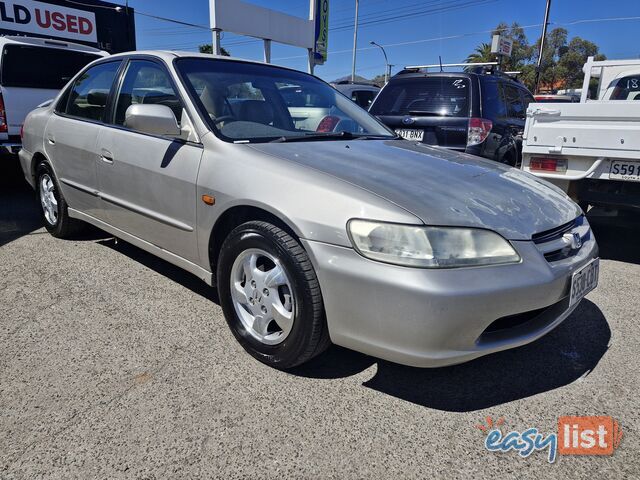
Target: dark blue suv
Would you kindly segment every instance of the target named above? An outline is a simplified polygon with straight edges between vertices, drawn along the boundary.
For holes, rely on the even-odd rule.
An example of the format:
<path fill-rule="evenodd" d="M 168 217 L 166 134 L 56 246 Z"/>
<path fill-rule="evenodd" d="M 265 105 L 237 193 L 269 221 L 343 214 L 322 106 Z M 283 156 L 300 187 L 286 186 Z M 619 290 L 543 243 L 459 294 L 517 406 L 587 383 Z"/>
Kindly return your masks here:
<path fill-rule="evenodd" d="M 447 72 L 431 73 L 416 68 L 405 70 L 394 76 L 378 95 L 369 111 L 397 133 L 407 139 L 477 155 L 514 166 L 519 166 L 521 161 L 522 139 L 528 103 L 534 102 L 534 98 L 524 85 L 507 74 L 481 68 L 467 72 L 451 73 Z"/>

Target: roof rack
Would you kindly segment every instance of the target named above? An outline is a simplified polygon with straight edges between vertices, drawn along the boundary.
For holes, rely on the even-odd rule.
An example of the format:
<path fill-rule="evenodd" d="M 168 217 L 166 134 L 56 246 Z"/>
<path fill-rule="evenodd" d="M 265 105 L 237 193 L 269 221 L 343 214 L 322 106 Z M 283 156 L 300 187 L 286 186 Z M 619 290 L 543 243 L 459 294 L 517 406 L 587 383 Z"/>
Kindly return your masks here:
<path fill-rule="evenodd" d="M 482 62 L 478 63 L 461 63 L 441 64 L 421 65 L 405 66 L 403 70 L 427 70 L 431 68 L 438 68 L 442 69 L 448 67 L 472 67 L 497 66 L 499 62 Z"/>
<path fill-rule="evenodd" d="M 336 85 L 362 85 L 373 86 L 374 84 L 373 82 L 369 81 L 357 81 L 346 80 L 342 80 L 335 82 L 330 82 Z"/>
<path fill-rule="evenodd" d="M 428 70 L 434 68 L 439 68 L 441 73 L 445 67 L 465 67 L 465 73 L 469 73 L 493 75 L 508 78 L 515 81 L 520 81 L 517 77 L 522 72 L 518 71 L 499 71 L 499 62 L 480 62 L 476 63 L 466 63 L 444 64 L 419 65 L 407 66 L 401 71 L 397 75 L 416 73 L 421 72 L 428 73 Z"/>

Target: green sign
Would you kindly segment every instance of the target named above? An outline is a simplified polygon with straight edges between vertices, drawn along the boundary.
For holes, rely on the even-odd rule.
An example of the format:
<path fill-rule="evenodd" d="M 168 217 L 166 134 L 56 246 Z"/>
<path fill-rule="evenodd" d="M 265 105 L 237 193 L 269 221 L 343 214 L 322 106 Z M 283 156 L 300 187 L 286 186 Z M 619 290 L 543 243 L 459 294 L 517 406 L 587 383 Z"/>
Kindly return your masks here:
<path fill-rule="evenodd" d="M 329 0 L 316 0 L 315 27 L 314 61 L 317 66 L 325 63 L 327 59 L 328 38 L 329 22 Z"/>

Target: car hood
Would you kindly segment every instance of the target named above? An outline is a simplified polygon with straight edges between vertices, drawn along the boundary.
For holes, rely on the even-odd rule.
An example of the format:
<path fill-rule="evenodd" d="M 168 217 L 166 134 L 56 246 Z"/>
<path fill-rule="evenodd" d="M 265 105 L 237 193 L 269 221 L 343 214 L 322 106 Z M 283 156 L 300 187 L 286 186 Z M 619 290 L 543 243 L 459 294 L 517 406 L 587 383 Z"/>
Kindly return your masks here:
<path fill-rule="evenodd" d="M 309 167 L 348 182 L 382 197 L 412 213 L 428 225 L 461 226 L 491 229 L 511 240 L 530 240 L 533 234 L 551 229 L 574 220 L 582 210 L 559 189 L 527 173 L 481 158 L 402 140 L 372 140 L 326 141 L 252 144 L 255 150 Z"/>

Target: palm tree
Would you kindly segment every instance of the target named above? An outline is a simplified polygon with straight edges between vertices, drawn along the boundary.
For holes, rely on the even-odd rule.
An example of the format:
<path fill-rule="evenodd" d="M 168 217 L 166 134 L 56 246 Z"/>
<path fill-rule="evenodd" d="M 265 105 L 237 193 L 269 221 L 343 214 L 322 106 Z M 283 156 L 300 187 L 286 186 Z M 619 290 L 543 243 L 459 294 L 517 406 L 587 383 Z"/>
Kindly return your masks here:
<path fill-rule="evenodd" d="M 467 58 L 465 63 L 479 63 L 490 62 L 495 61 L 495 54 L 491 53 L 491 44 L 482 42 Z"/>

